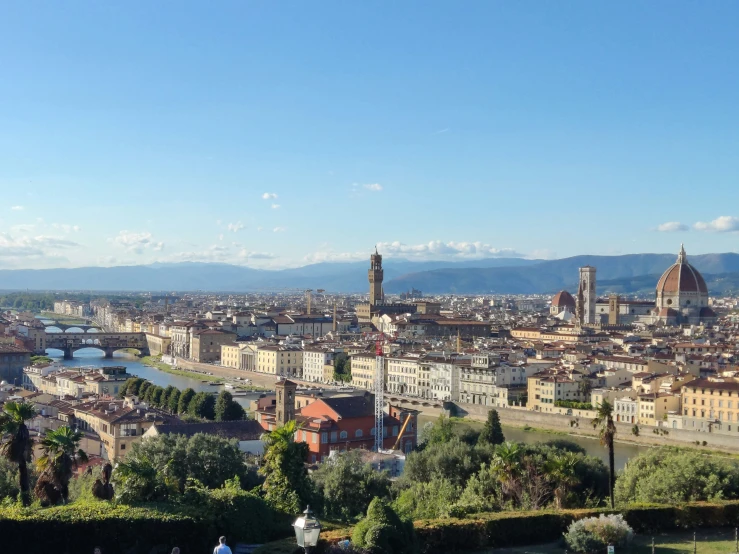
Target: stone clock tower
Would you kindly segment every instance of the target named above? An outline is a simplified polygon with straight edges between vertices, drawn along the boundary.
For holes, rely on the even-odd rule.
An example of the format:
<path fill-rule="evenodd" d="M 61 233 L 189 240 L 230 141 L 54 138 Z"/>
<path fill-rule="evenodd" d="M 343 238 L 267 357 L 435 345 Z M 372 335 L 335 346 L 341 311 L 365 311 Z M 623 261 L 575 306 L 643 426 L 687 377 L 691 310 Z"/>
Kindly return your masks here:
<path fill-rule="evenodd" d="M 578 293 L 582 295 L 582 303 L 581 312 L 582 316 L 581 323 L 592 325 L 596 323 L 596 302 L 597 298 L 596 291 L 596 267 L 587 266 L 579 268 L 580 278 Z"/>
<path fill-rule="evenodd" d="M 369 302 L 372 307 L 382 303 L 383 299 L 383 289 L 382 287 L 384 272 L 382 268 L 382 256 L 378 253 L 376 248 L 375 254 L 371 254 L 371 263 L 369 271 L 368 269 L 369 287 Z"/>

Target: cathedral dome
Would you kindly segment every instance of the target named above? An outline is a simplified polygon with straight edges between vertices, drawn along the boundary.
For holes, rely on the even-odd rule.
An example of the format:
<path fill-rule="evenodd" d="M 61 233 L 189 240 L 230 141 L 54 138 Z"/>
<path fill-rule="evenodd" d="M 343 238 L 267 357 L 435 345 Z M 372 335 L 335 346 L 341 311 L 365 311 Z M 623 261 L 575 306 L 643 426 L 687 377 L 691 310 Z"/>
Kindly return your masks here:
<path fill-rule="evenodd" d="M 564 290 L 557 293 L 553 298 L 551 304 L 553 307 L 566 308 L 564 307 L 570 308 L 570 311 L 574 311 L 576 303 L 574 298 L 568 291 Z"/>
<path fill-rule="evenodd" d="M 687 262 L 687 257 L 684 249 L 681 245 L 681 250 L 676 263 L 674 264 L 664 272 L 657 285 L 657 296 L 663 296 L 668 294 L 687 293 L 693 293 L 708 294 L 707 286 L 700 272 Z"/>

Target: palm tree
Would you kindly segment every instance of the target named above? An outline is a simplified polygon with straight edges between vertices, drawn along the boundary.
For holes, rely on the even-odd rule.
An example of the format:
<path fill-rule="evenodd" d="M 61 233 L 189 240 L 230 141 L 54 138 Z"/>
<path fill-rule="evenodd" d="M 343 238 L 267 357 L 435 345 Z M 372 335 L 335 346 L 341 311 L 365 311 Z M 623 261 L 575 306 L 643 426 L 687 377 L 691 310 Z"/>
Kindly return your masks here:
<path fill-rule="evenodd" d="M 30 486 L 28 463 L 32 460 L 33 452 L 33 442 L 25 422 L 34 418 L 36 414 L 35 408 L 30 403 L 9 401 L 5 405 L 3 411 L 0 415 L 0 434 L 7 435 L 0 446 L 0 451 L 10 462 L 18 464 L 19 472 L 19 484 L 22 502 L 28 505 Z"/>
<path fill-rule="evenodd" d="M 555 502 L 557 509 L 562 509 L 569 489 L 577 485 L 579 481 L 577 477 L 576 470 L 578 459 L 574 453 L 570 452 L 566 452 L 548 459 L 546 466 L 546 471 L 549 478 L 553 482 Z"/>
<path fill-rule="evenodd" d="M 609 489 L 611 508 L 615 508 L 614 495 L 615 478 L 614 447 L 614 439 L 616 432 L 616 427 L 613 418 L 613 406 L 606 400 L 603 401 L 597 409 L 597 415 L 592 422 L 594 428 L 599 430 L 601 444 L 607 447 L 609 452 Z"/>
<path fill-rule="evenodd" d="M 264 435 L 263 440 L 265 444 L 265 450 L 269 449 L 269 447 L 276 445 L 286 445 L 294 441 L 296 432 L 300 429 L 300 426 L 296 420 L 290 420 L 283 425 Z"/>
<path fill-rule="evenodd" d="M 53 431 L 47 432 L 41 443 L 43 453 L 36 463 L 38 469 L 42 472 L 37 483 L 34 491 L 41 501 L 42 505 L 55 504 L 61 501 L 66 503 L 69 493 L 68 485 L 78 461 L 84 462 L 89 461 L 86 453 L 78 447 L 83 436 L 82 432 L 65 426 Z"/>
<path fill-rule="evenodd" d="M 501 485 L 501 489 L 504 496 L 510 499 L 517 495 L 519 487 L 523 451 L 519 443 L 506 442 L 496 446 L 494 455 L 490 466 L 491 470 Z"/>

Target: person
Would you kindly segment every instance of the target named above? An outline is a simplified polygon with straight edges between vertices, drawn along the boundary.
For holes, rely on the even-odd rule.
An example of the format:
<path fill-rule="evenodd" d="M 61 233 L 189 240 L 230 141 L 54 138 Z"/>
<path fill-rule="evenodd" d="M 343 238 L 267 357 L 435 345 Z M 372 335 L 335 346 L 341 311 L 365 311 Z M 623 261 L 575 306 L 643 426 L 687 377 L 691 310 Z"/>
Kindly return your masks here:
<path fill-rule="evenodd" d="M 174 547 L 171 553 L 172 554 L 180 554 L 180 550 L 179 547 Z"/>
<path fill-rule="evenodd" d="M 102 554 L 101 548 L 97 546 L 94 549 L 94 550 L 93 554 Z"/>
<path fill-rule="evenodd" d="M 222 535 L 219 539 L 219 543 L 214 549 L 213 554 L 232 554 L 231 550 L 226 544 L 226 537 Z"/>

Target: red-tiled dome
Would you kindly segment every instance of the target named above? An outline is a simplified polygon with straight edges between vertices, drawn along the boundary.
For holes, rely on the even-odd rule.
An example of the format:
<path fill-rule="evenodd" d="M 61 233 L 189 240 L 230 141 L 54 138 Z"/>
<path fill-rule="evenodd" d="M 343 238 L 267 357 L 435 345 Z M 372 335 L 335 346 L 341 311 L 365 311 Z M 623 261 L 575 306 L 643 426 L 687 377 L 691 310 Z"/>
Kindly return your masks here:
<path fill-rule="evenodd" d="M 706 294 L 708 293 L 706 284 L 700 272 L 688 263 L 684 248 L 681 247 L 677 262 L 664 272 L 657 285 L 657 294 L 663 293 L 672 294 L 680 292 L 697 292 Z"/>
<path fill-rule="evenodd" d="M 576 303 L 574 298 L 568 291 L 564 290 L 559 292 L 553 297 L 551 305 L 562 308 L 568 307 L 574 310 Z"/>

